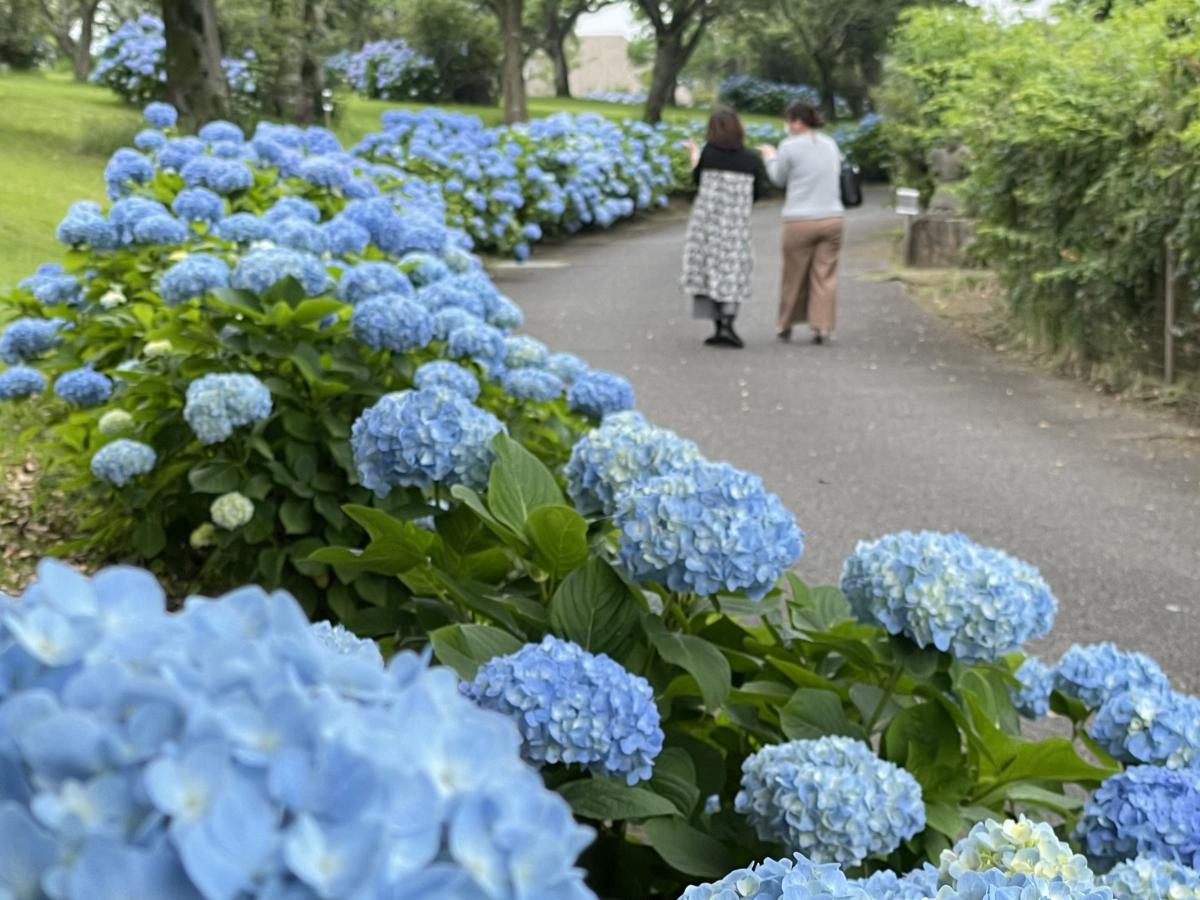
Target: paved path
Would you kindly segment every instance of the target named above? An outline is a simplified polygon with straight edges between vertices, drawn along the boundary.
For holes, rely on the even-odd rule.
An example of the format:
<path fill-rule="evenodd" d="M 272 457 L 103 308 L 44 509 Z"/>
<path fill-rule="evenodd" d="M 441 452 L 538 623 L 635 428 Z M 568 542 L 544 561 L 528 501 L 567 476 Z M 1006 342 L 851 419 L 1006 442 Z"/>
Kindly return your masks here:
<path fill-rule="evenodd" d="M 806 531 L 806 550 L 797 570 L 811 583 L 836 583 L 842 561 L 858 540 L 901 529 L 961 530 L 977 541 L 1006 549 L 1040 566 L 1061 601 L 1057 627 L 1038 650 L 1052 660 L 1073 641 L 1114 640 L 1157 657 L 1181 688 L 1200 692 L 1200 441 L 1180 439 L 1170 423 L 977 347 L 949 326 L 915 306 L 897 284 L 876 277 L 888 267 L 886 234 L 896 219 L 874 195 L 848 221 L 836 343 L 829 347 L 775 342 L 772 327 L 778 273 L 776 204 L 757 210 L 755 298 L 738 323 L 748 347 L 740 351 L 703 347 L 708 326 L 688 319 L 688 306 L 676 287 L 685 220 L 671 213 L 539 250 L 532 267 L 499 269 L 498 282 L 525 308 L 528 330 L 557 350 L 569 350 L 632 379 L 640 408 L 650 419 L 697 441 L 706 455 L 755 471 L 782 497 Z"/>

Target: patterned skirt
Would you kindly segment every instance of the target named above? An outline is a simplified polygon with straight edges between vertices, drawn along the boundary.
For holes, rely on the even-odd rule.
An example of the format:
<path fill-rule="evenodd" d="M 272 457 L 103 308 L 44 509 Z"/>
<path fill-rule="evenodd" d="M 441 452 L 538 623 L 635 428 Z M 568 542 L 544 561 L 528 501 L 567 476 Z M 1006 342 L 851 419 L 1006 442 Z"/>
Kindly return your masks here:
<path fill-rule="evenodd" d="M 706 169 L 701 173 L 699 190 L 694 203 L 688 227 L 683 257 L 682 289 L 694 298 L 693 315 L 699 319 L 735 314 L 737 305 L 750 299 L 753 258 L 751 239 L 751 214 L 753 203 L 754 176 L 745 173 Z"/>

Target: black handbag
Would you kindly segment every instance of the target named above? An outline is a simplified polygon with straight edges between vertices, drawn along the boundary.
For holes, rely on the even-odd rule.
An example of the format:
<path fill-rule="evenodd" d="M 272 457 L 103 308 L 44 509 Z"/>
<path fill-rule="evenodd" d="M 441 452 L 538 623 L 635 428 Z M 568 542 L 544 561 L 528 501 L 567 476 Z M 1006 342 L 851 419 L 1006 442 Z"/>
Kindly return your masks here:
<path fill-rule="evenodd" d="M 841 166 L 840 181 L 841 200 L 844 207 L 853 208 L 861 206 L 863 202 L 862 177 L 860 168 L 849 161 L 844 159 Z"/>

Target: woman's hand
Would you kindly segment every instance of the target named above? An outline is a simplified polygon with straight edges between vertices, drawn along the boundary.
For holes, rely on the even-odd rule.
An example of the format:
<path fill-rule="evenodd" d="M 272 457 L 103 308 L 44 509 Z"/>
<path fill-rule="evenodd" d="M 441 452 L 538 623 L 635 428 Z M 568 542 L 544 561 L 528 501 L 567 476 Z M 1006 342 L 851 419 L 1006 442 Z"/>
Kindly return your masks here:
<path fill-rule="evenodd" d="M 685 146 L 688 151 L 692 168 L 695 168 L 699 161 L 700 152 L 697 144 L 694 139 L 689 139 L 685 142 Z"/>
<path fill-rule="evenodd" d="M 765 161 L 769 161 L 777 155 L 776 147 L 768 144 L 762 144 L 757 147 L 757 149 Z"/>

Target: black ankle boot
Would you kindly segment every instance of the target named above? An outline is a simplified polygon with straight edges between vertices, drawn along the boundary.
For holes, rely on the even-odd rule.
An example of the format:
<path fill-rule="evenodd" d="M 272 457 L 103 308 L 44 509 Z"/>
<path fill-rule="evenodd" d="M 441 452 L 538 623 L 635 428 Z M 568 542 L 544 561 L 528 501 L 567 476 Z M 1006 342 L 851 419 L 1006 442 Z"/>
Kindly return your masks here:
<path fill-rule="evenodd" d="M 709 338 L 705 339 L 704 343 L 710 346 L 722 344 L 722 319 L 719 318 L 714 320 L 714 332 Z"/>
<path fill-rule="evenodd" d="M 733 328 L 733 316 L 724 316 L 719 320 L 717 332 L 710 341 L 714 345 L 731 347 L 736 348 L 741 348 L 745 345 Z"/>

